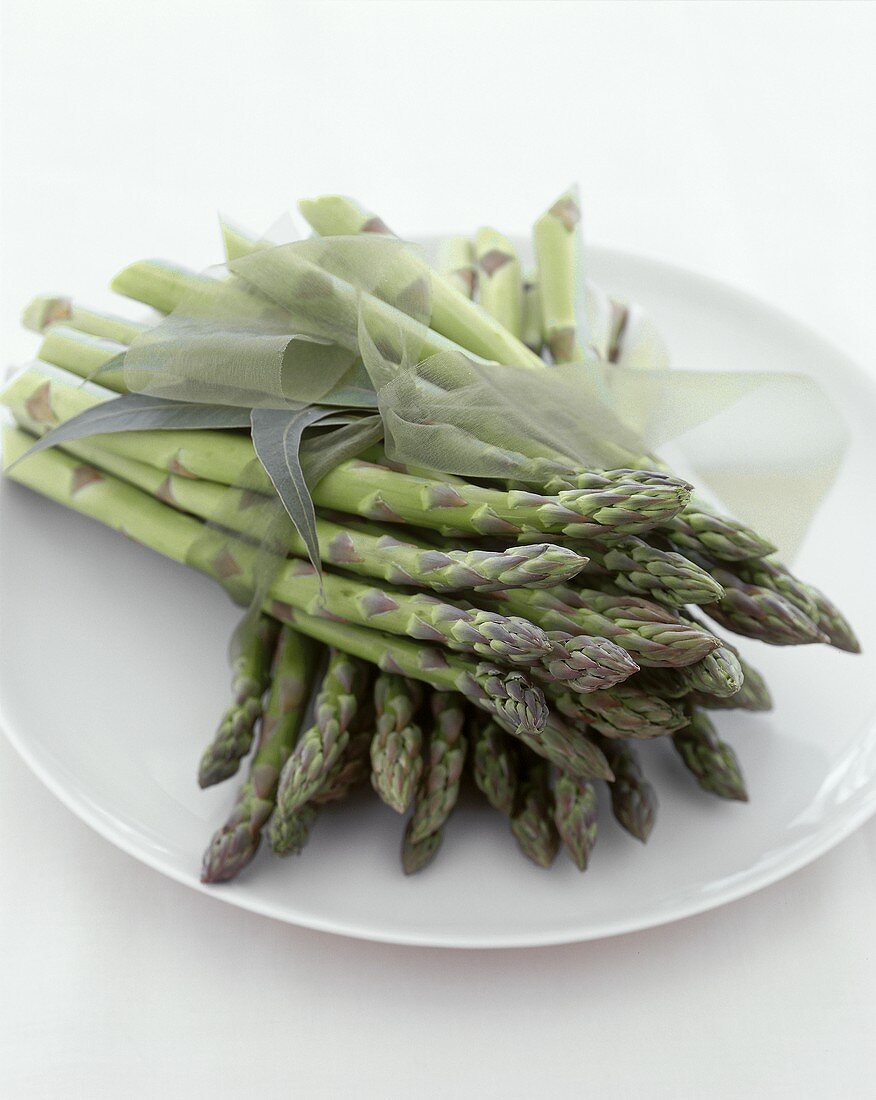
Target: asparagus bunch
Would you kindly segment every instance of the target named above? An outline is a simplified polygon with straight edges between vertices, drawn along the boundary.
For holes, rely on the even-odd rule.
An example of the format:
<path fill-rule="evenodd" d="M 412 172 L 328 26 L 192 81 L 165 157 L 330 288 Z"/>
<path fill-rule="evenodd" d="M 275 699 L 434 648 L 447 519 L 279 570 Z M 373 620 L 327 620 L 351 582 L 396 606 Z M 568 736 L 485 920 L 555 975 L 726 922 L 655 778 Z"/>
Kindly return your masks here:
<path fill-rule="evenodd" d="M 253 858 L 265 826 L 277 854 L 301 851 L 322 808 L 341 802 L 368 774 L 379 797 L 400 815 L 411 809 L 400 846 L 404 872 L 420 871 L 436 856 L 458 797 L 466 759 L 476 788 L 506 819 L 521 851 L 540 867 L 552 864 L 562 843 L 579 869 L 587 868 L 597 836 L 597 786 L 606 784 L 614 815 L 623 828 L 644 842 L 653 828 L 658 802 L 631 742 L 666 736 L 702 789 L 726 798 L 747 798 L 738 762 L 704 712 L 725 709 L 769 710 L 769 688 L 737 650 L 693 615 L 699 611 L 732 632 L 778 646 L 825 642 L 853 653 L 860 648 L 849 625 L 829 599 L 774 559 L 772 544 L 746 526 L 709 508 L 654 456 L 628 454 L 618 445 L 618 469 L 580 470 L 552 448 L 515 438 L 514 447 L 546 471 L 540 483 L 497 483 L 399 466 L 378 447 L 346 459 L 311 484 L 320 575 L 308 560 L 312 547 L 291 527 L 273 553 L 266 591 L 260 545 L 276 514 L 273 485 L 245 433 L 194 428 L 117 431 L 67 440 L 10 468 L 37 437 L 129 389 L 123 356 L 150 326 L 45 295 L 26 308 L 23 322 L 42 335 L 38 361 L 18 374 L 0 397 L 19 426 L 4 432 L 4 461 L 9 477 L 223 583 L 236 597 L 265 599 L 233 667 L 233 700 L 201 762 L 198 779 L 203 786 L 231 777 L 255 744 L 248 773 L 229 817 L 204 854 L 203 881 L 228 881 Z M 452 351 L 526 370 L 544 370 L 543 352 L 556 363 L 623 362 L 631 311 L 596 295 L 584 318 L 578 197 L 569 191 L 550 207 L 533 229 L 537 271 L 524 278 L 516 248 L 495 228 L 446 241 L 435 271 L 411 258 L 401 296 L 420 301 L 427 286 L 432 308 L 427 330 L 378 297 L 375 306 L 389 347 L 393 327 L 422 336 L 424 353 Z M 210 296 L 220 283 L 164 261 L 143 261 L 118 274 L 113 288 L 166 314 L 193 291 Z M 289 297 L 320 291 L 314 337 L 333 340 L 332 308 L 355 317 L 357 291 L 343 280 L 303 261 L 289 268 Z M 304 216 L 320 235 L 392 234 L 382 218 L 338 195 L 302 203 Z M 268 246 L 226 227 L 227 256 L 244 258 Z M 305 700 L 313 696 L 312 718 L 302 734 Z"/>

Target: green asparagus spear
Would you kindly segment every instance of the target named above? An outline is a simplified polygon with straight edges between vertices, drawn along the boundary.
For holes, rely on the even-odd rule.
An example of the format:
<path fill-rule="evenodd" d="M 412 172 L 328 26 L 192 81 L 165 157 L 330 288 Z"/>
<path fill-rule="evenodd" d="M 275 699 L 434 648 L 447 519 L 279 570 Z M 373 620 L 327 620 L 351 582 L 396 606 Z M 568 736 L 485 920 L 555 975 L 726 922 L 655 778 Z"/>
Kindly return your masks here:
<path fill-rule="evenodd" d="M 600 744 L 611 764 L 615 777 L 609 786 L 613 813 L 616 819 L 627 832 L 644 843 L 648 840 L 656 818 L 658 802 L 655 790 L 645 777 L 634 749 L 624 741 L 604 740 Z"/>
<path fill-rule="evenodd" d="M 417 841 L 413 840 L 411 834 L 411 823 L 409 822 L 404 832 L 401 856 L 403 870 L 406 875 L 414 874 L 424 869 L 434 858 L 443 840 L 443 827 Z"/>
<path fill-rule="evenodd" d="M 270 822 L 269 833 L 272 849 L 276 855 L 285 856 L 293 854 L 300 854 L 309 839 L 312 828 L 319 811 L 319 806 L 312 802 L 308 802 L 291 814 L 281 815 L 275 810 Z"/>
<path fill-rule="evenodd" d="M 249 752 L 257 723 L 262 714 L 262 697 L 270 680 L 270 671 L 278 637 L 278 623 L 262 614 L 253 629 L 248 632 L 234 661 L 232 682 L 233 702 L 224 715 L 213 739 L 202 755 L 197 780 L 202 788 L 218 783 L 236 773 L 241 759 Z"/>
<path fill-rule="evenodd" d="M 438 263 L 439 274 L 461 294 L 468 299 L 474 299 L 477 286 L 477 273 L 474 246 L 470 239 L 464 236 L 452 236 L 442 242 L 439 250 Z"/>
<path fill-rule="evenodd" d="M 690 713 L 690 723 L 686 728 L 673 735 L 673 743 L 683 762 L 703 789 L 725 799 L 749 801 L 740 767 L 735 754 L 730 746 L 719 738 L 712 722 L 703 712 L 693 707 Z"/>
<path fill-rule="evenodd" d="M 422 701 L 422 691 L 417 683 L 400 676 L 382 673 L 375 682 L 374 696 L 376 717 L 376 729 L 371 744 L 371 782 L 374 789 L 385 804 L 401 814 L 407 810 L 413 800 L 423 770 L 422 737 L 421 727 L 414 719 Z"/>
<path fill-rule="evenodd" d="M 505 236 L 491 228 L 482 228 L 477 231 L 475 242 L 481 307 L 519 340 L 522 336 L 523 287 L 520 263 L 513 245 Z"/>
<path fill-rule="evenodd" d="M 123 364 L 120 358 L 127 350 L 127 346 L 107 338 L 93 335 L 62 325 L 55 325 L 48 329 L 38 351 L 38 358 L 45 362 L 58 366 L 84 378 L 99 377 L 100 385 L 115 392 L 126 392 L 127 388 Z"/>
<path fill-rule="evenodd" d="M 756 712 L 771 711 L 773 704 L 769 689 L 763 676 L 737 654 L 737 658 L 743 673 L 743 683 L 738 691 L 728 696 L 720 696 L 695 690 L 691 691 L 687 698 L 689 702 L 705 709 L 741 709 Z"/>
<path fill-rule="evenodd" d="M 461 697 L 450 693 L 432 692 L 429 701 L 432 719 L 430 727 L 424 775 L 416 795 L 416 801 L 410 825 L 410 839 L 414 845 L 441 828 L 456 804 L 467 748 L 464 732 L 465 710 Z"/>
<path fill-rule="evenodd" d="M 162 313 L 170 313 L 190 292 L 209 288 L 216 280 L 166 260 L 146 260 L 136 262 L 126 267 L 114 277 L 110 285 L 115 292 L 150 306 Z"/>
<path fill-rule="evenodd" d="M 831 645 L 841 650 L 852 653 L 861 653 L 860 644 L 850 625 L 840 611 L 825 594 L 810 584 L 807 588 L 816 608 L 816 614 L 814 620 L 818 628 L 828 639 Z"/>
<path fill-rule="evenodd" d="M 291 817 L 322 788 L 348 744 L 350 725 L 356 713 L 368 679 L 367 666 L 360 661 L 336 649 L 330 649 L 327 668 L 316 701 L 313 725 L 303 734 L 283 767 L 278 787 L 275 817 L 278 830 L 283 820 Z"/>
<path fill-rule="evenodd" d="M 702 610 L 726 629 L 774 645 L 802 645 L 828 641 L 828 636 L 822 632 L 818 625 L 796 606 L 776 591 L 745 583 L 723 570 L 715 569 L 715 575 L 726 591 L 723 598 L 718 603 L 703 605 Z"/>
<path fill-rule="evenodd" d="M 69 298 L 44 295 L 34 298 L 24 311 L 22 317 L 24 327 L 39 333 L 58 325 L 110 341 L 128 345 L 148 328 L 148 324 L 90 310 L 72 302 Z"/>
<path fill-rule="evenodd" d="M 585 722 L 581 720 L 581 710 L 574 711 L 570 706 L 563 717 L 554 713 L 549 714 L 544 730 L 536 737 L 524 734 L 518 735 L 520 740 L 538 754 L 554 764 L 563 771 L 580 778 L 610 778 L 611 772 L 604 755 L 591 738 Z M 589 698 L 589 696 L 574 696 L 574 698 Z"/>
<path fill-rule="evenodd" d="M 688 719 L 683 710 L 671 701 L 644 691 L 631 682 L 624 682 L 604 691 L 582 694 L 558 690 L 559 684 L 548 689 L 552 700 L 560 712 L 568 718 L 589 723 L 606 737 L 648 739 L 674 732 L 687 724 Z"/>
<path fill-rule="evenodd" d="M 560 364 L 583 361 L 584 350 L 579 338 L 576 313 L 576 298 L 582 273 L 578 268 L 579 263 L 577 234 L 581 216 L 577 195 L 572 190 L 561 195 L 538 220 L 532 230 L 537 262 L 543 321 L 543 336 L 555 363 Z"/>
<path fill-rule="evenodd" d="M 592 781 L 578 779 L 560 772 L 554 781 L 554 822 L 561 839 L 579 870 L 587 870 L 590 854 L 596 842 L 598 825 L 596 788 Z"/>
<path fill-rule="evenodd" d="M 601 547 L 585 542 L 574 548 L 589 559 L 582 576 L 585 585 L 589 575 L 608 576 L 617 587 L 632 595 L 647 597 L 671 607 L 681 607 L 688 604 L 713 603 L 722 598 L 723 590 L 711 574 L 679 553 L 661 550 L 639 538 L 632 537 L 609 547 Z"/>
<path fill-rule="evenodd" d="M 473 777 L 477 786 L 496 810 L 510 817 L 516 807 L 519 782 L 519 753 L 514 741 L 498 724 L 479 712 L 473 712 L 468 727 Z"/>
<path fill-rule="evenodd" d="M 573 691 L 586 693 L 607 688 L 621 682 L 637 671 L 639 667 L 625 650 L 608 639 L 583 635 L 576 636 L 564 631 L 549 631 L 548 636 L 555 648 L 541 659 L 541 665 L 532 665 L 532 673 L 539 680 L 556 681 Z"/>
<path fill-rule="evenodd" d="M 252 860 L 259 846 L 262 831 L 274 808 L 280 770 L 291 752 L 302 721 L 316 656 L 316 648 L 312 642 L 287 627 L 283 627 L 278 640 L 271 677 L 271 687 L 248 777 L 240 790 L 228 820 L 214 835 L 204 855 L 201 880 L 206 883 L 230 881 Z"/>
<path fill-rule="evenodd" d="M 548 868 L 554 861 L 558 851 L 560 839 L 554 822 L 553 799 L 549 781 L 549 769 L 543 760 L 533 756 L 527 762 L 520 789 L 520 806 L 511 819 L 511 828 L 520 849 L 531 861 L 542 867 Z"/>
<path fill-rule="evenodd" d="M 373 705 L 361 704 L 351 725 L 347 747 L 341 754 L 328 776 L 324 785 L 310 801 L 319 805 L 344 799 L 354 787 L 366 780 L 370 773 L 370 747 L 375 728 L 374 711 Z"/>
<path fill-rule="evenodd" d="M 773 591 L 795 606 L 811 619 L 815 619 L 818 613 L 818 609 L 809 586 L 800 581 L 780 562 L 767 558 L 762 558 L 738 563 L 728 567 L 730 572 L 745 584 Z"/>
<path fill-rule="evenodd" d="M 547 591 L 517 589 L 483 596 L 484 601 L 506 613 L 522 615 L 549 631 L 556 630 L 607 638 L 627 650 L 637 664 L 644 667 L 678 667 L 699 661 L 722 644 L 712 634 L 681 619 L 666 608 L 647 600 L 628 596 L 616 596 L 589 589 L 573 589 L 559 585 Z"/>
<path fill-rule="evenodd" d="M 765 557 L 774 552 L 775 547 L 747 526 L 731 518 L 716 512 L 697 498 L 693 498 L 683 511 L 662 525 L 662 532 L 678 550 L 684 553 L 692 552 L 725 561 L 736 562 Z"/>
<path fill-rule="evenodd" d="M 737 652 L 731 647 L 723 645 L 697 663 L 677 669 L 650 669 L 636 678 L 635 684 L 645 690 L 673 699 L 681 699 L 692 693 L 702 694 L 714 698 L 731 698 L 738 695 L 744 684 L 744 670 Z"/>

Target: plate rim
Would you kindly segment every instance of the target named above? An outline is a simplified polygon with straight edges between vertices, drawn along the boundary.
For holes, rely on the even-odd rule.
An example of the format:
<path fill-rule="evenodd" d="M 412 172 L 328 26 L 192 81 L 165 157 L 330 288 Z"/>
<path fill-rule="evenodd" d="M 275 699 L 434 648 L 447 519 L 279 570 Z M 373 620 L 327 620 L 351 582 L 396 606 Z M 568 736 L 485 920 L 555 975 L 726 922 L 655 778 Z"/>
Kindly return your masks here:
<path fill-rule="evenodd" d="M 707 912 L 747 897 L 798 872 L 840 844 L 876 814 L 876 776 L 843 805 L 838 813 L 795 852 L 776 862 L 740 873 L 715 891 L 683 899 L 659 912 L 601 922 L 576 930 L 475 934 L 458 932 L 385 930 L 354 921 L 289 913 L 288 908 L 233 889 L 233 884 L 219 888 L 203 885 L 195 874 L 181 871 L 144 844 L 138 844 L 73 786 L 66 786 L 33 749 L 6 713 L 4 699 L 0 694 L 0 730 L 25 765 L 62 804 L 93 831 L 132 858 L 180 884 L 220 902 L 284 923 L 320 932 L 380 943 L 411 947 L 476 950 L 530 948 L 589 942 L 659 927 Z M 759 297 L 720 278 L 683 265 L 620 248 L 591 245 L 590 253 L 706 285 L 712 290 L 796 330 L 802 337 L 828 350 L 835 365 L 850 380 L 871 389 L 876 383 L 872 374 L 831 341 L 809 325 Z"/>

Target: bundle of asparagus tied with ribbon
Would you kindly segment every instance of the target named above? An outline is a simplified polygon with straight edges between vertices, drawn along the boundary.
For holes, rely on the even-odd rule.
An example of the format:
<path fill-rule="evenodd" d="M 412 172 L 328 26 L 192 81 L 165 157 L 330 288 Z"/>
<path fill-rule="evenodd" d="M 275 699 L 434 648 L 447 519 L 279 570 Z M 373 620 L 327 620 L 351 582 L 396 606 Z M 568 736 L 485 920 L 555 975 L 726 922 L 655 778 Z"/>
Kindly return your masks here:
<path fill-rule="evenodd" d="M 3 431 L 6 476 L 219 581 L 248 610 L 233 642 L 232 698 L 196 769 L 202 787 L 231 778 L 250 759 L 230 814 L 207 846 L 201 875 L 206 883 L 231 880 L 254 858 L 263 834 L 278 855 L 301 852 L 321 810 L 368 783 L 390 810 L 409 816 L 400 841 L 404 872 L 424 868 L 437 853 L 466 776 L 508 823 L 522 853 L 543 867 L 564 847 L 582 871 L 590 861 L 598 830 L 598 787 L 605 784 L 617 823 L 643 842 L 653 829 L 658 802 L 632 743 L 662 737 L 701 788 L 727 799 L 747 799 L 739 762 L 710 720 L 708 710 L 768 710 L 772 704 L 764 679 L 706 622 L 773 646 L 824 642 L 854 653 L 858 647 L 850 626 L 825 594 L 791 574 L 762 535 L 701 499 L 655 455 L 641 423 L 641 402 L 666 367 L 666 352 L 651 322 L 634 306 L 611 300 L 583 278 L 579 200 L 571 191 L 553 203 L 533 228 L 535 269 L 525 274 L 513 243 L 491 227 L 444 242 L 436 266 L 394 235 L 380 217 L 337 195 L 300 203 L 314 238 L 279 246 L 224 225 L 225 267 L 201 274 L 164 261 L 137 261 L 114 277 L 112 289 L 154 310 L 148 321 L 104 314 L 61 297 L 39 297 L 25 309 L 24 323 L 43 335 L 37 359 L 14 375 L 0 398 L 14 420 Z"/>

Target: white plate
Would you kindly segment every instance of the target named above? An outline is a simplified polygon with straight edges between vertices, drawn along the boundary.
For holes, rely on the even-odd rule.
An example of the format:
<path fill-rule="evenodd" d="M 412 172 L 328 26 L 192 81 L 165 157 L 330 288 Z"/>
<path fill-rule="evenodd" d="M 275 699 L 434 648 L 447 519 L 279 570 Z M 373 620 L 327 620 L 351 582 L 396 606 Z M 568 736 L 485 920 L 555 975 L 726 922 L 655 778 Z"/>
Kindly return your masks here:
<path fill-rule="evenodd" d="M 647 848 L 622 833 L 603 808 L 600 838 L 589 871 L 582 877 L 564 857 L 547 873 L 524 861 L 499 816 L 478 805 L 464 805 L 452 820 L 439 858 L 425 873 L 406 880 L 398 866 L 401 821 L 372 797 L 323 815 L 303 856 L 281 863 L 264 850 L 236 883 L 206 890 L 214 898 L 279 919 L 331 932 L 391 942 L 453 947 L 500 947 L 550 944 L 595 938 L 649 927 L 715 907 L 780 879 L 837 844 L 876 810 L 876 588 L 866 572 L 876 540 L 872 472 L 876 465 L 876 386 L 868 377 L 806 329 L 750 298 L 715 282 L 651 261 L 594 248 L 591 274 L 605 289 L 634 299 L 653 312 L 670 345 L 675 365 L 807 370 L 825 381 L 848 419 L 853 439 L 843 469 L 803 548 L 798 569 L 852 612 L 866 652 L 857 658 L 820 646 L 781 651 L 751 643 L 744 649 L 768 675 L 778 705 L 773 715 L 721 715 L 719 727 L 741 756 L 751 794 L 749 805 L 729 804 L 701 793 L 665 743 L 644 746 L 643 759 L 662 799 L 658 822 Z M 38 776 L 70 809 L 113 843 L 156 869 L 197 890 L 201 852 L 233 800 L 233 783 L 200 793 L 194 779 L 199 754 L 227 697 L 226 640 L 238 614 L 216 585 L 18 487 L 5 482 L 0 490 L 0 585 L 3 631 L 0 659 L 0 719 L 9 739 Z"/>

